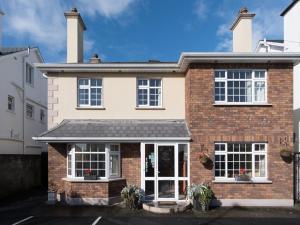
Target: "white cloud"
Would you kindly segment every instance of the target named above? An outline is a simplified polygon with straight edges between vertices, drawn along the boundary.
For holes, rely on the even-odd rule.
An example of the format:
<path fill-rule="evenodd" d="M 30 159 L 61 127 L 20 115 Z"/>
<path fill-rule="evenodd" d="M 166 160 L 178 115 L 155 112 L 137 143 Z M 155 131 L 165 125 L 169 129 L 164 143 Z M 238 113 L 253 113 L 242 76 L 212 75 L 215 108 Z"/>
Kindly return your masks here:
<path fill-rule="evenodd" d="M 197 0 L 195 4 L 195 11 L 194 11 L 200 20 L 201 19 L 206 19 L 208 11 L 206 10 L 208 9 L 206 3 L 208 2 L 204 0 Z"/>
<path fill-rule="evenodd" d="M 44 45 L 48 46 L 48 49 L 53 51 L 60 50 L 65 47 L 65 21 L 63 16 L 64 8 L 62 1 L 54 0 L 50 1 L 30 0 L 32 1 L 24 0 L 9 0 L 1 3 L 1 7 L 6 14 L 4 18 L 5 23 L 3 31 L 9 35 L 19 39 L 24 39 L 24 37 L 31 40 L 35 43 Z"/>
<path fill-rule="evenodd" d="M 92 0 L 94 1 L 88 0 L 78 0 L 78 5 L 81 10 L 81 11 L 89 13 L 92 16 L 98 14 L 105 17 L 110 18 L 115 18 L 121 15 L 128 10 L 131 5 L 136 2 L 138 1 L 136 0 Z"/>

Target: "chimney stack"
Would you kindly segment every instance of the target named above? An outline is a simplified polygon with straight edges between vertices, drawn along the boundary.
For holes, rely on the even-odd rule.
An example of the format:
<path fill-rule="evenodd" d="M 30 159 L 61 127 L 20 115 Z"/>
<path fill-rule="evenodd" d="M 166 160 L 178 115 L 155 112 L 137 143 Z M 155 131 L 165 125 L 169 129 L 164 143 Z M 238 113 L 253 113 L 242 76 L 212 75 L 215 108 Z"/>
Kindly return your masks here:
<path fill-rule="evenodd" d="M 78 12 L 76 8 L 72 8 L 70 12 L 65 12 L 64 14 L 66 18 L 67 22 L 67 63 L 82 63 L 83 61 L 83 33 L 86 29 L 86 27 L 79 12 Z"/>
<path fill-rule="evenodd" d="M 2 18 L 5 14 L 0 10 L 0 49 L 2 46 L 2 37 L 3 33 L 2 26 Z"/>
<path fill-rule="evenodd" d="M 234 22 L 230 29 L 233 33 L 233 52 L 252 52 L 252 21 L 255 14 L 251 13 L 249 13 L 247 8 L 245 7 L 240 9 L 238 16 Z"/>
<path fill-rule="evenodd" d="M 101 63 L 101 60 L 98 56 L 98 54 L 95 54 L 90 58 L 89 63 L 93 64 L 97 64 Z"/>

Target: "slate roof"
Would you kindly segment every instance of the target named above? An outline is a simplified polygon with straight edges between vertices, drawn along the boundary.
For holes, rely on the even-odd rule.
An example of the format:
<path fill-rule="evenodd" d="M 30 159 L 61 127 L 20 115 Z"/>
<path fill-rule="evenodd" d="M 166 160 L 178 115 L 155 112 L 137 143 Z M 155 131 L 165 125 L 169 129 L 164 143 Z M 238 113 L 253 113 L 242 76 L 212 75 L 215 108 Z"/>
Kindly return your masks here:
<path fill-rule="evenodd" d="M 0 57 L 5 55 L 12 54 L 17 52 L 24 51 L 28 49 L 27 47 L 17 47 L 9 48 L 11 47 L 7 48 L 9 47 L 0 47 Z"/>
<path fill-rule="evenodd" d="M 94 141 L 98 138 L 102 140 L 111 138 L 118 139 L 126 140 L 126 138 L 133 140 L 135 137 L 137 140 L 144 139 L 154 139 L 161 138 L 166 139 L 170 138 L 189 139 L 190 135 L 186 124 L 184 120 L 112 120 L 65 120 L 54 128 L 42 133 L 39 137 L 33 138 L 40 141 L 45 140 L 54 140 L 58 138 L 65 139 L 69 138 L 73 140 L 77 138 L 92 138 Z"/>

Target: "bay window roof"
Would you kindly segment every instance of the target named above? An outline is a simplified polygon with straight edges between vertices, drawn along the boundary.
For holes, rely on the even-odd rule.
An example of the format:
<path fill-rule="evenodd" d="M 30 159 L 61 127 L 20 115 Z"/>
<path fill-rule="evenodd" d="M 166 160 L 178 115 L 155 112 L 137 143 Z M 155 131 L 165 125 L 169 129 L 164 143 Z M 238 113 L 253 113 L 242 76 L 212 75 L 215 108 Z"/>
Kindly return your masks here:
<path fill-rule="evenodd" d="M 190 141 L 190 135 L 186 124 L 184 120 L 139 120 L 121 119 L 113 120 L 109 119 L 105 120 L 74 120 L 65 120 L 55 127 L 43 133 L 37 137 L 33 137 L 34 140 L 44 142 L 85 142 L 118 141 L 132 142 L 137 141 L 171 140 L 182 141 Z"/>

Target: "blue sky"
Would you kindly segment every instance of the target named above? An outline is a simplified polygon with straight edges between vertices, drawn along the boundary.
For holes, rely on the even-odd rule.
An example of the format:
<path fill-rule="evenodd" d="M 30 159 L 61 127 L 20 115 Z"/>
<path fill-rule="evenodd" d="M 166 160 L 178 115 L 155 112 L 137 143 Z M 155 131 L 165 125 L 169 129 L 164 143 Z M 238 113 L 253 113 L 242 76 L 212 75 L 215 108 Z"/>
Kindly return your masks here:
<path fill-rule="evenodd" d="M 254 30 L 253 39 L 255 43 L 265 37 L 269 39 L 282 39 L 283 33 L 283 21 L 279 14 L 289 5 L 292 0 L 66 0 L 1 0 L 0 9 L 6 13 L 3 19 L 3 46 L 38 46 L 46 62 L 65 62 L 66 54 L 66 24 L 63 12 L 68 10 L 75 6 L 80 11 L 87 27 L 85 34 L 85 61 L 94 53 L 98 53 L 104 61 L 144 61 L 150 59 L 156 59 L 164 61 L 174 61 L 178 60 L 180 53 L 186 51 L 231 51 L 231 34 L 229 28 L 241 7 L 247 6 L 250 11 L 257 14 L 254 20 Z"/>

